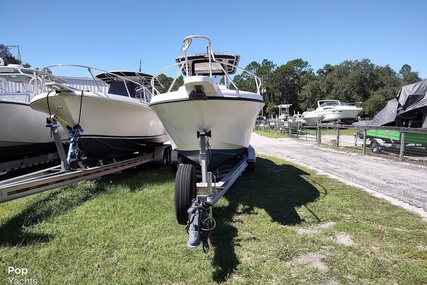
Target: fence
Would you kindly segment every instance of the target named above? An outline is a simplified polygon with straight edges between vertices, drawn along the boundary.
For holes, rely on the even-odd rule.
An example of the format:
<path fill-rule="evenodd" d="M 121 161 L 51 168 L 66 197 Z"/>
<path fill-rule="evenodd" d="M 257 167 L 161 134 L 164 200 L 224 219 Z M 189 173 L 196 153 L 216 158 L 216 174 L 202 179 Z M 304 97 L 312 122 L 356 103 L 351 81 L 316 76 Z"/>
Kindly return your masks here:
<path fill-rule="evenodd" d="M 321 123 L 316 126 L 307 126 L 299 122 L 271 120 L 256 123 L 255 129 L 282 134 L 295 139 L 332 146 L 337 148 L 342 147 L 350 147 L 356 150 L 360 148 L 363 154 L 367 154 L 366 148 L 369 147 L 373 153 L 383 153 L 398 156 L 400 161 L 407 159 L 422 161 L 427 161 L 427 128 L 414 128 L 358 126 L 333 123 Z"/>

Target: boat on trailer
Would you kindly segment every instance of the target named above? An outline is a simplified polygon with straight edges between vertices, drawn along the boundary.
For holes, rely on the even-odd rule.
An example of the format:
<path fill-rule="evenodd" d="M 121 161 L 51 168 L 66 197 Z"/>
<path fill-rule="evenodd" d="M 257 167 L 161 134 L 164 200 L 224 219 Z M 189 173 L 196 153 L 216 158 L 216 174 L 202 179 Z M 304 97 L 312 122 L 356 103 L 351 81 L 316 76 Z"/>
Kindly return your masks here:
<path fill-rule="evenodd" d="M 316 109 L 310 109 L 304 112 L 301 116 L 307 123 L 309 125 L 316 125 L 318 121 L 325 122 L 335 122 L 352 123 L 357 121 L 357 116 L 362 112 L 363 108 L 355 104 L 346 103 L 338 100 L 328 100 L 319 100 L 316 105 L 318 105 Z"/>
<path fill-rule="evenodd" d="M 69 133 L 71 140 L 71 145 L 69 154 L 69 160 L 78 160 L 95 161 L 99 159 L 128 157 L 139 153 L 152 152 L 157 146 L 165 143 L 168 139 L 162 124 L 154 112 L 148 107 L 151 96 L 150 89 L 152 76 L 143 72 L 129 71 L 106 71 L 88 66 L 76 65 L 59 65 L 44 68 L 42 74 L 42 83 L 51 89 L 47 92 L 44 92 L 34 97 L 30 104 L 33 109 L 43 112 L 51 116 L 57 116 L 60 123 Z M 74 72 L 82 68 L 93 82 L 92 87 L 76 88 L 66 82 L 45 82 L 45 76 L 57 67 L 68 68 Z M 153 86 L 160 87 L 160 83 L 155 79 Z"/>
<path fill-rule="evenodd" d="M 176 175 L 175 188 L 175 210 L 178 223 L 187 225 L 189 229 L 189 235 L 188 247 L 198 246 L 202 240 L 205 250 L 208 246 L 204 233 L 209 232 L 215 225 L 210 209 L 247 167 L 253 170 L 255 159 L 255 153 L 250 144 L 251 134 L 257 117 L 264 104 L 263 98 L 260 94 L 261 81 L 258 77 L 246 70 L 238 67 L 240 56 L 234 54 L 214 53 L 209 38 L 197 35 L 185 37 L 182 49 L 184 55 L 176 58 L 176 63 L 160 71 L 158 75 L 174 67 L 178 69 L 176 76 L 168 90 L 162 93 L 156 89 L 153 81 L 154 96 L 151 101 L 150 106 L 156 113 L 162 122 L 169 136 L 179 164 Z M 240 90 L 232 80 L 231 75 L 236 73 L 239 68 L 255 81 L 253 92 Z M 193 39 L 201 39 L 206 40 L 208 45 L 206 53 L 191 54 L 187 53 Z M 175 85 L 180 77 L 184 77 L 182 85 L 176 89 Z M 196 176 L 196 169 L 200 172 L 200 176 Z"/>
<path fill-rule="evenodd" d="M 0 181 L 0 203 L 9 201 L 48 190 L 82 181 L 93 179 L 106 175 L 115 173 L 147 163 L 156 163 L 165 165 L 170 162 L 171 147 L 167 144 L 159 145 L 150 153 L 139 154 L 130 158 L 114 160 L 99 160 L 96 165 L 74 168 L 68 162 L 66 153 L 62 145 L 62 140 L 58 131 L 59 124 L 56 116 L 50 118 L 49 127 L 53 136 L 56 147 L 57 147 L 60 165 L 50 167 L 4 180 Z"/>
<path fill-rule="evenodd" d="M 1 128 L 0 139 L 0 174 L 5 174 L 12 170 L 20 169 L 39 164 L 47 163 L 57 159 L 55 143 L 50 130 L 45 127 L 46 121 L 46 114 L 42 112 L 34 110 L 30 108 L 30 100 L 37 94 L 44 89 L 37 77 L 38 70 L 30 68 L 26 68 L 17 64 L 9 64 L 6 66 L 0 65 L 0 124 Z M 59 130 L 63 139 L 67 138 L 65 131 L 61 127 Z"/>
<path fill-rule="evenodd" d="M 151 101 L 150 106 L 157 114 L 164 126 L 171 140 L 172 146 L 184 158 L 189 159 L 197 165 L 200 164 L 198 133 L 210 134 L 209 143 L 210 154 L 207 169 L 212 170 L 231 157 L 244 151 L 249 145 L 252 131 L 257 117 L 264 104 L 263 99 L 259 92 L 260 81 L 256 81 L 256 92 L 241 91 L 232 81 L 230 76 L 238 70 L 239 55 L 213 53 L 209 42 L 208 54 L 184 55 L 176 59 L 176 64 L 170 67 L 178 66 L 184 78 L 183 85 L 176 90 L 172 90 L 177 77 L 168 91 L 163 93 L 157 92 Z M 193 37 L 188 37 L 186 41 L 190 41 Z"/>

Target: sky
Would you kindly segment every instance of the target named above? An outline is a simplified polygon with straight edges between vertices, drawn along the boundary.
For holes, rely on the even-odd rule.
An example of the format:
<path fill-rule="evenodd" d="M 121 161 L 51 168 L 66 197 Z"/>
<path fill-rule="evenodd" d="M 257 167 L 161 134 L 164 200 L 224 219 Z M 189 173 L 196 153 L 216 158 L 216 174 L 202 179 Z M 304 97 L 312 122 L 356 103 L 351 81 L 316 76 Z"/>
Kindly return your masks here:
<path fill-rule="evenodd" d="M 212 1 L 200 0 L 165 0 L 161 1 L 135 0 L 0 0 L 0 45 L 19 45 L 22 61 L 38 69 L 55 64 L 75 64 L 86 65 L 106 70 L 137 70 L 142 62 L 142 71 L 153 74 L 174 63 L 176 57 L 182 55 L 181 49 L 183 38 L 189 35 L 202 35 L 210 38 L 214 52 L 241 54 L 240 66 L 245 67 L 253 61 L 260 63 L 266 59 L 279 66 L 295 59 L 303 59 L 316 71 L 326 64 L 336 65 L 344 61 L 369 59 L 373 64 L 380 66 L 388 65 L 397 72 L 407 63 L 423 79 L 427 79 L 427 1 L 419 0 L 219 0 Z M 18 51 L 14 47 L 11 52 L 15 57 Z"/>

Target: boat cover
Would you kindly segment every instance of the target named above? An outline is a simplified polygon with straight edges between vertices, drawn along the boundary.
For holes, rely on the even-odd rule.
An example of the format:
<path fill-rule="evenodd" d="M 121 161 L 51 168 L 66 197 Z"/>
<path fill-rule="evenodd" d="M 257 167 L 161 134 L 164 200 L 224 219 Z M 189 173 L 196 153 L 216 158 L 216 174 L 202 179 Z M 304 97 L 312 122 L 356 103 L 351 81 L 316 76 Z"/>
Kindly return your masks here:
<path fill-rule="evenodd" d="M 423 128 L 427 123 L 427 118 L 426 114 L 427 110 L 427 80 L 423 80 L 412 84 L 407 85 L 402 87 L 395 98 L 387 102 L 387 105 L 378 113 L 375 116 L 372 120 L 368 121 L 363 121 L 355 123 L 353 125 L 380 126 L 384 126 L 394 122 L 398 116 L 403 116 L 411 111 L 415 111 L 419 108 L 421 113 L 423 113 L 422 117 L 423 123 Z"/>

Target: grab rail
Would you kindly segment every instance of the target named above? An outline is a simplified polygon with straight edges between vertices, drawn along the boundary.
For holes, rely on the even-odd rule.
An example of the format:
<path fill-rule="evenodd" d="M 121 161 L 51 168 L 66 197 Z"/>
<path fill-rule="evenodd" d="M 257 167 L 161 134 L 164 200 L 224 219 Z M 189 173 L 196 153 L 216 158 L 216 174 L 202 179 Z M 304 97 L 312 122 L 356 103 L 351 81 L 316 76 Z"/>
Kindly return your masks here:
<path fill-rule="evenodd" d="M 103 96 L 109 98 L 108 94 L 113 95 L 125 95 L 121 94 L 109 93 L 109 91 L 104 91 L 102 87 L 107 87 L 111 85 L 94 75 L 94 71 L 96 71 L 100 74 L 104 74 L 111 75 L 111 78 L 117 78 L 121 80 L 124 85 L 126 92 L 127 97 L 132 98 L 140 98 L 135 95 L 135 97 L 131 96 L 133 90 L 130 90 L 127 83 L 132 83 L 136 85 L 135 90 L 135 94 L 139 93 L 143 90 L 149 94 L 144 96 L 143 100 L 148 101 L 148 98 L 144 98 L 151 96 L 151 91 L 146 87 L 151 85 L 147 80 L 139 76 L 138 72 L 135 72 L 135 76 L 141 78 L 141 82 L 136 81 L 125 76 L 118 74 L 117 71 L 108 71 L 90 66 L 73 64 L 54 64 L 56 65 L 51 65 L 44 68 L 39 72 L 39 76 L 41 77 L 42 85 L 43 86 L 49 82 L 65 84 L 67 86 L 71 88 L 80 89 L 75 87 L 77 84 L 70 83 L 57 76 L 53 76 L 51 73 L 51 69 L 59 67 L 63 67 L 78 68 L 85 69 L 88 74 L 90 74 L 90 77 L 75 77 L 76 79 L 91 80 L 95 85 L 89 85 L 95 87 L 99 93 L 98 95 Z M 106 85 L 101 87 L 101 83 Z"/>

